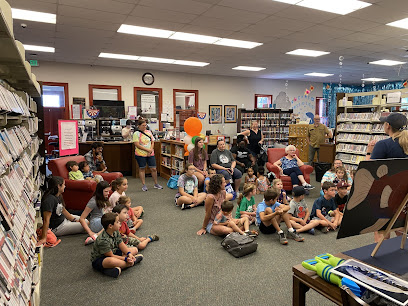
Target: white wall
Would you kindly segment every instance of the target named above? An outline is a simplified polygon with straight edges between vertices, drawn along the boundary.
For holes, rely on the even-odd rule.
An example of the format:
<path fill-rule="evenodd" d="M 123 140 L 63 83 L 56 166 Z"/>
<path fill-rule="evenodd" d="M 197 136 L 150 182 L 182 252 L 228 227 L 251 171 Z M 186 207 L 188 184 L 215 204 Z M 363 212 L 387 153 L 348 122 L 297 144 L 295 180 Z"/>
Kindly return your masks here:
<path fill-rule="evenodd" d="M 203 121 L 203 131 L 211 129 L 214 134 L 218 129 L 225 135 L 235 135 L 237 124 L 233 123 L 208 125 L 208 105 L 236 105 L 240 108 L 253 109 L 254 105 L 254 94 L 273 94 L 273 104 L 280 93 L 283 97 L 286 91 L 285 80 L 276 80 L 206 75 L 157 71 L 150 71 L 155 75 L 155 81 L 152 87 L 163 89 L 163 102 L 173 100 L 173 89 L 190 89 L 199 90 L 199 112 L 207 112 L 207 116 Z M 141 78 L 145 70 L 60 63 L 48 62 L 41 62 L 40 67 L 32 67 L 33 73 L 37 76 L 37 80 L 52 82 L 63 82 L 69 84 L 69 102 L 71 106 L 73 97 L 86 97 L 86 105 L 89 106 L 89 99 L 88 84 L 109 85 L 117 85 L 122 86 L 122 98 L 125 102 L 126 107 L 134 104 L 133 87 L 148 87 L 143 84 Z M 291 108 L 296 105 L 294 113 L 299 113 L 304 120 L 306 112 L 314 112 L 314 97 L 322 97 L 322 83 L 315 83 L 295 81 L 289 81 L 287 89 L 288 101 L 286 102 Z M 305 90 L 314 85 L 314 89 L 306 98 L 304 94 Z M 279 109 L 284 100 L 280 98 Z"/>

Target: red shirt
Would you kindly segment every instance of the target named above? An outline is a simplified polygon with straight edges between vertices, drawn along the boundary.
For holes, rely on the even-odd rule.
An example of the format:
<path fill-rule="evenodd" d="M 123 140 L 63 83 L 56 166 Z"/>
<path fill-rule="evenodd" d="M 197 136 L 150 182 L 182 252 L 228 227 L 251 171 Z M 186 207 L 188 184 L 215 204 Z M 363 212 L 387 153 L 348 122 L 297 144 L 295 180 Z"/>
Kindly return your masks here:
<path fill-rule="evenodd" d="M 130 232 L 130 230 L 128 226 L 126 221 L 123 221 L 121 226 L 119 230 L 119 232 L 123 235 L 124 235 L 128 236 Z"/>

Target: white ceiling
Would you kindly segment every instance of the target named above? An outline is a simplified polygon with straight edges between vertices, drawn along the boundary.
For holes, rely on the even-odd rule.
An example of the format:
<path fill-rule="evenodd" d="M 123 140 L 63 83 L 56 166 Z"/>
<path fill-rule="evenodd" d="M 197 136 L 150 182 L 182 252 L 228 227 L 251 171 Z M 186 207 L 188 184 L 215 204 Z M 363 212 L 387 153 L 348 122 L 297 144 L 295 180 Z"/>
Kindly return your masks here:
<path fill-rule="evenodd" d="M 7 0 L 12 7 L 57 14 L 57 25 L 18 20 L 14 20 L 15 38 L 27 44 L 55 47 L 55 54 L 38 52 L 37 56 L 27 55 L 29 59 L 36 58 L 40 60 L 72 63 L 171 71 L 220 75 L 281 79 L 338 82 L 341 70 L 343 83 L 360 83 L 361 76 L 387 78 L 391 80 L 408 79 L 408 64 L 399 67 L 388 67 L 366 64 L 370 61 L 384 59 L 408 61 L 408 30 L 391 27 L 384 24 L 408 17 L 408 0 L 363 0 L 374 5 L 344 16 L 267 0 L 60 0 Z M 264 45 L 251 49 L 245 49 L 123 34 L 115 32 L 122 23 L 126 24 L 260 42 Z M 97 58 L 100 52 L 116 53 L 209 62 L 204 68 Z M 292 56 L 284 53 L 298 48 L 330 51 L 331 54 L 315 58 Z M 262 72 L 239 71 L 230 69 L 238 65 L 267 67 Z M 303 76 L 309 72 L 335 73 L 332 77 L 322 78 Z M 342 69 L 339 68 L 339 56 L 344 56 Z M 27 24 L 27 28 L 23 29 L 21 23 Z"/>

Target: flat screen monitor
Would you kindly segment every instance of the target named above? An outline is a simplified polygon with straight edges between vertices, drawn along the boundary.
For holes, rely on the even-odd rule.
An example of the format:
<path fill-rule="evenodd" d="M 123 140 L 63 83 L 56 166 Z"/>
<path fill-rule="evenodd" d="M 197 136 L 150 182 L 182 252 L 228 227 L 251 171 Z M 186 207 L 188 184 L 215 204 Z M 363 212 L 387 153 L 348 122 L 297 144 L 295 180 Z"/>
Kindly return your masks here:
<path fill-rule="evenodd" d="M 124 101 L 101 100 L 93 100 L 93 106 L 95 106 L 100 112 L 98 117 L 101 118 L 123 118 L 125 115 Z"/>

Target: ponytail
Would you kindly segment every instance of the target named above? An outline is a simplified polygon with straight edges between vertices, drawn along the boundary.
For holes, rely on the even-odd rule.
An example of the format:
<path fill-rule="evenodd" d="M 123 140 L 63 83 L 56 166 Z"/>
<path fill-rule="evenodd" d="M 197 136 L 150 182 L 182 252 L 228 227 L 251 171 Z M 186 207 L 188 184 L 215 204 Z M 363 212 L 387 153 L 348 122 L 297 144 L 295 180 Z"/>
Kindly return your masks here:
<path fill-rule="evenodd" d="M 245 183 L 243 187 L 243 191 L 239 196 L 237 202 L 239 206 L 242 200 L 242 199 L 255 190 L 256 186 L 252 183 Z"/>
<path fill-rule="evenodd" d="M 393 131 L 394 133 L 392 137 L 392 138 L 394 141 L 397 137 L 398 139 L 399 145 L 401 146 L 405 154 L 408 155 L 408 130 L 401 130 L 403 131 L 398 130 L 395 132 Z"/>

